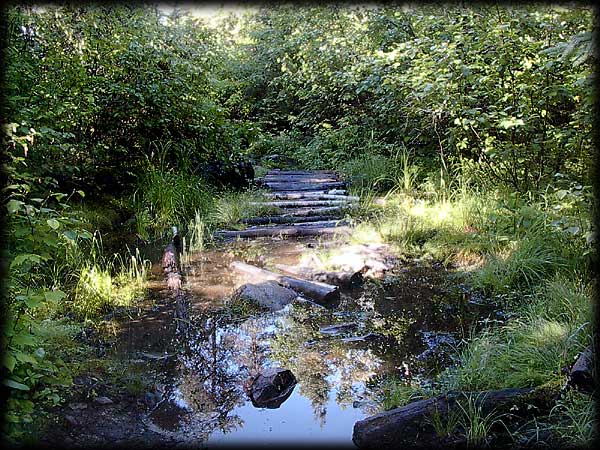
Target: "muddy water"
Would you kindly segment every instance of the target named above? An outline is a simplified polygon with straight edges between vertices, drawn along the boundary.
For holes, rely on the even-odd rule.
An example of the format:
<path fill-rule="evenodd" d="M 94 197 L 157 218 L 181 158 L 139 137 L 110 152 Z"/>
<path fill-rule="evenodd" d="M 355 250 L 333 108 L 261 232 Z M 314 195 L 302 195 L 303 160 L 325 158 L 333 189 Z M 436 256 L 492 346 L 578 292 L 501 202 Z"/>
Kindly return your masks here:
<path fill-rule="evenodd" d="M 351 438 L 355 421 L 381 411 L 381 380 L 388 377 L 426 384 L 432 376 L 451 362 L 448 355 L 462 335 L 480 320 L 492 314 L 488 308 L 476 304 L 457 292 L 442 267 L 418 261 L 404 261 L 382 280 L 368 281 L 362 288 L 344 292 L 339 303 L 325 308 L 298 300 L 276 313 L 262 313 L 243 318 L 224 313 L 223 307 L 227 298 L 241 283 L 228 268 L 230 261 L 237 260 L 268 267 L 275 263 L 294 265 L 307 252 L 321 245 L 316 239 L 290 241 L 258 240 L 248 243 L 232 243 L 218 249 L 191 255 L 186 260 L 186 301 L 171 299 L 158 289 L 156 306 L 150 314 L 130 324 L 121 351 L 137 356 L 141 365 L 152 371 L 156 381 L 154 393 L 145 393 L 148 409 L 143 422 L 147 428 L 171 441 L 206 445 L 243 444 L 321 443 L 353 446 Z M 252 376 L 269 367 L 280 367 L 292 370 L 298 381 L 290 397 L 276 409 L 254 408 L 245 390 Z"/>

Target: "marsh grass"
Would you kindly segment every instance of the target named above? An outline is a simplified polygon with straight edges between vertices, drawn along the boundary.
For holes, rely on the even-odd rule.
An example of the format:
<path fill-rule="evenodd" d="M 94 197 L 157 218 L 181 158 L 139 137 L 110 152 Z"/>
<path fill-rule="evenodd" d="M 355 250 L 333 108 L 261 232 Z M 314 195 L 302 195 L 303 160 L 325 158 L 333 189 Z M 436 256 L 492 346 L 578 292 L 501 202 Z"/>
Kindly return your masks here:
<path fill-rule="evenodd" d="M 501 425 L 506 428 L 502 420 L 504 416 L 493 409 L 488 412 L 484 412 L 482 406 L 485 394 L 470 395 L 469 394 L 463 399 L 458 400 L 457 404 L 462 414 L 458 420 L 464 431 L 468 447 L 482 447 L 488 445 L 491 431 L 494 426 Z"/>

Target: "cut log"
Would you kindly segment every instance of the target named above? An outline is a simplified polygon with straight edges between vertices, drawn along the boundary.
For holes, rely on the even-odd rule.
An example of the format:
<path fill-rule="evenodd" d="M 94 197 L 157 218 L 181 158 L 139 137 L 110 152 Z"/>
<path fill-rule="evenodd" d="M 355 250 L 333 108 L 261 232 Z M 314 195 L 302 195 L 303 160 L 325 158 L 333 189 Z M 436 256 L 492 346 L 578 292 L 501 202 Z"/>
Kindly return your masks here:
<path fill-rule="evenodd" d="M 291 182 L 287 183 L 283 182 L 266 182 L 263 184 L 273 190 L 284 191 L 304 191 L 327 190 L 337 188 L 344 188 L 346 184 L 345 182 L 334 182 L 312 183 L 307 183 Z"/>
<path fill-rule="evenodd" d="M 335 175 L 335 172 L 330 170 L 293 170 L 275 169 L 271 169 L 266 175 L 281 174 L 290 175 L 294 175 L 301 174 L 299 175 L 307 174 L 309 175 L 317 173 L 320 174 L 330 174 Z"/>
<path fill-rule="evenodd" d="M 281 208 L 299 208 L 304 207 L 327 206 L 340 206 L 345 205 L 351 203 L 350 201 L 344 199 L 342 200 L 316 200 L 310 199 L 304 200 L 300 200 L 284 200 L 261 202 L 249 202 L 250 207 L 251 206 L 276 207 Z"/>
<path fill-rule="evenodd" d="M 351 230 L 350 227 L 344 226 L 317 227 L 311 226 L 274 226 L 272 227 L 265 227 L 242 230 L 222 230 L 214 232 L 214 236 L 218 238 L 246 238 L 272 236 L 309 236 L 329 234 L 349 234 Z"/>
<path fill-rule="evenodd" d="M 580 354 L 576 361 L 571 368 L 569 372 L 569 376 L 568 385 L 586 393 L 593 393 L 595 385 L 592 371 L 594 366 L 593 359 L 593 354 L 592 347 L 590 346 Z"/>
<path fill-rule="evenodd" d="M 326 175 L 312 174 L 310 175 L 267 175 L 262 178 L 256 178 L 264 182 L 323 182 L 339 181 L 339 177 L 331 175 Z"/>
<path fill-rule="evenodd" d="M 302 199 L 319 200 L 338 200 L 359 201 L 359 197 L 355 196 L 351 196 L 338 194 L 329 194 L 324 191 L 317 192 L 308 191 L 304 192 L 294 192 L 272 193 L 268 193 L 262 194 L 267 198 L 271 199 L 284 200 L 298 200 Z"/>
<path fill-rule="evenodd" d="M 340 299 L 339 287 L 324 283 L 305 280 L 290 276 L 283 275 L 263 269 L 239 261 L 235 261 L 230 264 L 231 268 L 237 272 L 251 278 L 253 282 L 261 282 L 273 280 L 285 287 L 287 287 L 303 294 L 321 304 L 327 304 Z"/>
<path fill-rule="evenodd" d="M 313 216 L 327 214 L 340 213 L 347 209 L 355 207 L 355 204 L 352 203 L 342 206 L 322 207 L 318 208 L 302 208 L 286 210 L 285 215 L 305 217 L 306 216 Z"/>
<path fill-rule="evenodd" d="M 296 223 L 292 223 L 288 226 L 301 227 L 335 227 L 345 225 L 347 225 L 348 222 L 344 220 L 340 220 L 338 217 L 333 220 L 319 221 L 312 221 Z M 268 225 L 264 226 L 259 225 L 247 227 L 246 230 L 249 230 L 265 228 L 275 228 L 281 225 Z"/>
<path fill-rule="evenodd" d="M 261 283 L 251 284 L 244 284 L 235 291 L 232 296 L 232 300 L 242 300 L 252 302 L 271 311 L 276 311 L 280 310 L 290 303 L 295 300 L 298 295 L 294 290 L 279 285 L 276 281 L 266 281 Z"/>
<path fill-rule="evenodd" d="M 275 267 L 283 272 L 302 277 L 308 279 L 322 282 L 338 286 L 344 288 L 350 288 L 362 285 L 363 281 L 363 271 L 350 272 L 334 271 L 324 271 L 303 267 L 292 266 L 280 264 L 276 264 Z"/>
<path fill-rule="evenodd" d="M 316 216 L 308 216 L 304 217 L 298 216 L 282 215 L 284 216 L 268 216 L 243 219 L 242 223 L 249 225 L 256 225 L 279 224 L 296 224 L 310 222 L 315 222 L 335 220 L 340 220 L 337 216 L 332 215 Z"/>
<path fill-rule="evenodd" d="M 449 413 L 463 415 L 459 402 L 466 408 L 468 397 L 480 408 L 480 413 L 484 416 L 492 412 L 500 414 L 506 413 L 514 417 L 529 417 L 542 411 L 549 412 L 560 392 L 559 387 L 537 388 L 507 389 L 495 391 L 459 393 L 455 392 L 409 403 L 408 405 L 375 415 L 355 423 L 352 438 L 354 443 L 362 449 L 415 447 L 436 447 L 466 443 L 464 434 L 456 431 L 445 437 L 438 435 L 432 423 L 434 415 L 445 424 L 448 420 Z"/>

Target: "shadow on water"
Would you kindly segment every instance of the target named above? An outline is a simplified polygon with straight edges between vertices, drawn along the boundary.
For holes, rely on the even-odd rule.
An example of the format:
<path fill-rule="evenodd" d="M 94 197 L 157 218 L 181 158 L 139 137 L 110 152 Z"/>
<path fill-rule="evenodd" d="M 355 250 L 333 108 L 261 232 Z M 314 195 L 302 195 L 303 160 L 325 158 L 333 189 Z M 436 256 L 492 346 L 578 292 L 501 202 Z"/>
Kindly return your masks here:
<path fill-rule="evenodd" d="M 460 339 L 483 318 L 493 313 L 489 307 L 470 302 L 468 295 L 453 287 L 443 267 L 411 261 L 400 265 L 381 281 L 368 281 L 362 288 L 344 292 L 339 304 L 325 308 L 297 300 L 280 311 L 260 313 L 245 318 L 233 317 L 224 306 L 225 299 L 240 284 L 227 267 L 232 260 L 241 259 L 261 266 L 273 262 L 294 264 L 311 241 L 258 241 L 248 243 L 234 243 L 223 248 L 192 255 L 187 261 L 186 297 L 184 305 L 172 305 L 178 301 L 156 288 L 155 310 L 130 325 L 121 351 L 142 356 L 139 362 L 151 366 L 156 378 L 156 392 L 144 394 L 149 397 L 145 424 L 153 431 L 176 441 L 212 444 L 326 443 L 352 446 L 352 429 L 356 421 L 382 410 L 380 381 L 388 377 L 426 381 L 452 362 L 449 355 Z M 246 391 L 253 377 L 270 366 L 290 369 L 298 381 L 290 396 L 277 409 L 254 408 Z"/>

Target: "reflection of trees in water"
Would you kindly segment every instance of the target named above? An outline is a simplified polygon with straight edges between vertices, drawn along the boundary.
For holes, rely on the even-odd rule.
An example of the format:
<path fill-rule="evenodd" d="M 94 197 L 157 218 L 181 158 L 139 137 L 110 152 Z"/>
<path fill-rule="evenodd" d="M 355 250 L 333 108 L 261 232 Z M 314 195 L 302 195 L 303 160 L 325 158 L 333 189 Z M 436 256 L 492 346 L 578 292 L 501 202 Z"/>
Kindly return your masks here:
<path fill-rule="evenodd" d="M 235 407 L 244 404 L 243 393 L 241 388 L 243 375 L 235 365 L 230 364 L 238 351 L 235 341 L 224 339 L 219 330 L 219 323 L 217 317 L 197 321 L 197 325 L 180 336 L 179 342 L 182 347 L 179 358 L 180 366 L 180 380 L 179 389 L 183 398 L 187 405 L 192 411 L 192 415 L 209 415 L 212 428 L 219 427 L 224 433 L 243 424 L 239 417 L 232 417 L 228 415 Z"/>
<path fill-rule="evenodd" d="M 326 407 L 330 390 L 335 387 L 337 391 L 335 401 L 343 407 L 351 405 L 356 394 L 356 383 L 366 383 L 382 362 L 369 349 L 351 348 L 346 344 L 335 338 L 323 337 L 307 318 L 306 311 L 299 309 L 292 309 L 290 313 L 278 326 L 276 336 L 272 342 L 273 357 L 284 367 L 289 368 L 296 376 L 299 382 L 299 393 L 311 401 L 315 417 L 323 427 L 326 417 Z"/>

